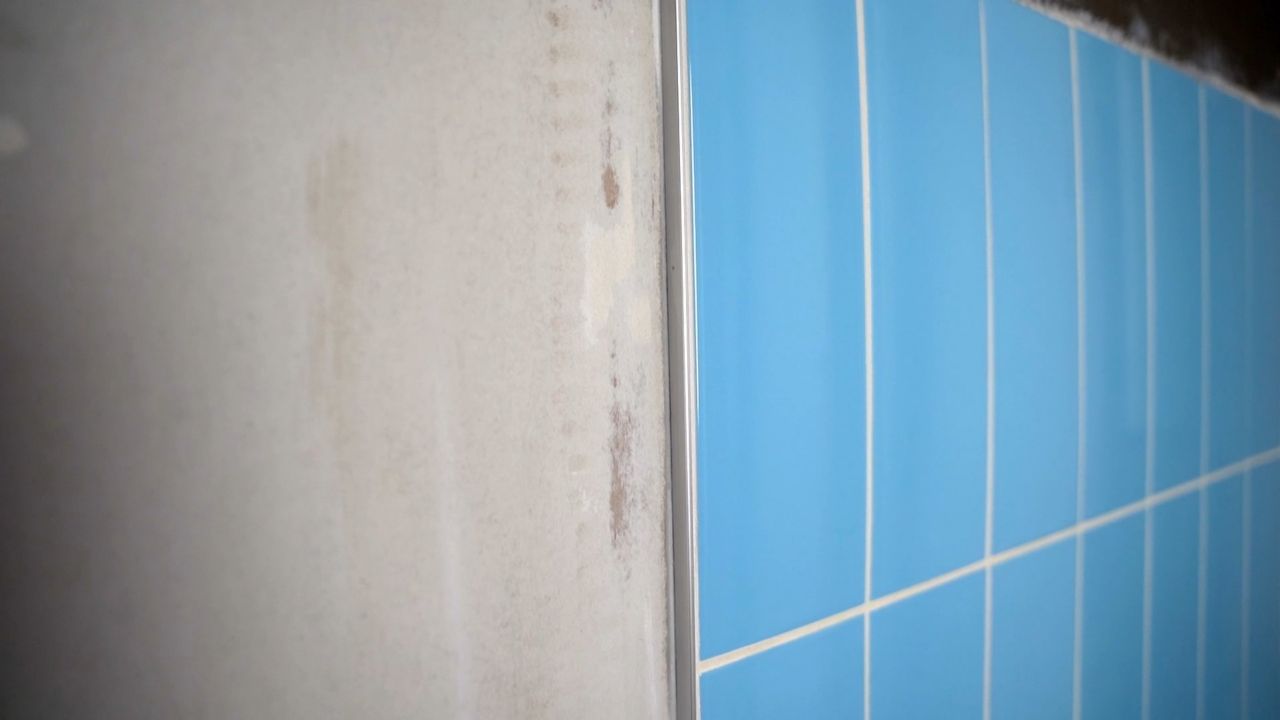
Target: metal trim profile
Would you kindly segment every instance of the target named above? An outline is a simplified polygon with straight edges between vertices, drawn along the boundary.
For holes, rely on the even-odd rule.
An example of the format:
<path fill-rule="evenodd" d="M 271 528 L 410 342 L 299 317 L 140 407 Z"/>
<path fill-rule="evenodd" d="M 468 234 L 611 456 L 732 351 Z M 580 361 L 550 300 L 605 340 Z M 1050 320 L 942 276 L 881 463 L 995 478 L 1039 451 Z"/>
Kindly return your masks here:
<path fill-rule="evenodd" d="M 697 523 L 697 367 L 693 189 L 686 0 L 659 0 L 663 141 L 666 298 L 669 406 L 670 480 L 669 530 L 671 581 L 671 664 L 675 717 L 684 720 L 697 720 L 699 713 L 698 682 Z"/>

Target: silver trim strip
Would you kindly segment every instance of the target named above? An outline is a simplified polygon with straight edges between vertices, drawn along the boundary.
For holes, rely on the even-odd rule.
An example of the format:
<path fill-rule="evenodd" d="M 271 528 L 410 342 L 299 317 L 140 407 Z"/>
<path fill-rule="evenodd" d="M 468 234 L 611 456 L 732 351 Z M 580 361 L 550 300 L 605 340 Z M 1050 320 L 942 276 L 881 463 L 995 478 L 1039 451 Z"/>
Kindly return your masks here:
<path fill-rule="evenodd" d="M 699 717 L 698 672 L 697 529 L 697 405 L 696 314 L 692 163 L 686 0 L 659 0 L 663 138 L 666 295 L 671 479 L 670 520 L 672 610 L 670 626 L 675 717 L 681 720 L 695 720 Z"/>

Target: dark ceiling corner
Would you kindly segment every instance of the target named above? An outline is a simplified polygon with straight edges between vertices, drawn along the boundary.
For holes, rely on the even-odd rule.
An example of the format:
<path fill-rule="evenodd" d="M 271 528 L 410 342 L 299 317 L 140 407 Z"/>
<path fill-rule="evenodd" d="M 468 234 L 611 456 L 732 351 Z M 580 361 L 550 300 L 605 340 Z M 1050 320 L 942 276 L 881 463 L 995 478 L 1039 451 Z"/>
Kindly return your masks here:
<path fill-rule="evenodd" d="M 1161 54 L 1191 64 L 1273 102 L 1280 102 L 1280 0 L 1029 0 L 1033 4 L 1087 14 L 1137 43 L 1151 48 Z"/>

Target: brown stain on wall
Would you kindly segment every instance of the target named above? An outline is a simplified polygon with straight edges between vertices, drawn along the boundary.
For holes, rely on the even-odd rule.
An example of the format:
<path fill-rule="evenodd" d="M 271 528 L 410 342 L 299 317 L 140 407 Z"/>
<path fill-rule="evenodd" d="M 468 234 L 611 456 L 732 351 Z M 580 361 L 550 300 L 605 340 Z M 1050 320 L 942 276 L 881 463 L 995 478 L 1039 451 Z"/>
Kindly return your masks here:
<path fill-rule="evenodd" d="M 612 62 L 608 64 L 607 69 L 609 88 L 602 115 L 602 119 L 606 124 L 602 139 L 604 165 L 601 174 L 601 187 L 606 207 L 611 211 L 616 208 L 620 192 L 620 188 L 615 167 L 613 161 L 613 153 L 615 141 L 612 124 L 616 107 L 613 97 L 612 83 L 616 73 L 616 69 Z"/>
<path fill-rule="evenodd" d="M 601 175 L 601 184 L 606 207 L 612 210 L 616 207 L 618 200 L 620 190 L 617 179 L 616 172 L 610 161 L 605 167 Z"/>
<path fill-rule="evenodd" d="M 611 460 L 611 475 L 609 499 L 610 511 L 610 526 L 613 544 L 616 550 L 620 548 L 629 528 L 629 488 L 632 470 L 633 438 L 635 427 L 635 422 L 632 412 L 615 399 L 610 410 L 610 438 L 609 445 Z M 616 387 L 617 379 L 615 375 L 613 381 Z"/>

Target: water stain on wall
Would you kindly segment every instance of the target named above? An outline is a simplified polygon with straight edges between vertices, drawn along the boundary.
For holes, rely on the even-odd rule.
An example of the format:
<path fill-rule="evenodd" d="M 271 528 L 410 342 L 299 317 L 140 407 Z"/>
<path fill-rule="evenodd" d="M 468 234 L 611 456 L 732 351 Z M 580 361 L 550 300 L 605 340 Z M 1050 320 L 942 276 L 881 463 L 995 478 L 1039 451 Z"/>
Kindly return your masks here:
<path fill-rule="evenodd" d="M 611 210 L 616 209 L 620 190 L 616 171 L 613 160 L 613 156 L 615 141 L 612 120 L 615 110 L 612 87 L 616 71 L 615 63 L 611 62 L 607 65 L 608 87 L 603 115 L 605 126 L 602 140 L 604 159 L 604 165 L 601 175 L 601 186 L 606 207 Z"/>
<path fill-rule="evenodd" d="M 610 528 L 614 550 L 622 550 L 630 524 L 630 487 L 632 473 L 633 437 L 635 430 L 635 421 L 631 409 L 621 402 L 618 391 L 620 383 L 616 366 L 617 354 L 615 350 L 610 356 L 615 366 L 610 380 L 614 397 L 610 410 L 610 490 L 609 494 Z"/>
<path fill-rule="evenodd" d="M 351 408 L 345 397 L 355 379 L 356 347 L 356 307 L 354 299 L 357 248 L 353 230 L 354 216 L 359 202 L 361 163 L 358 148 L 346 138 L 337 138 L 310 160 L 306 172 L 306 202 L 309 233 L 317 245 L 323 262 L 324 278 L 313 304 L 309 332 L 310 394 L 322 404 L 330 422 L 341 474 L 348 477 L 353 470 L 350 449 L 354 427 Z"/>

